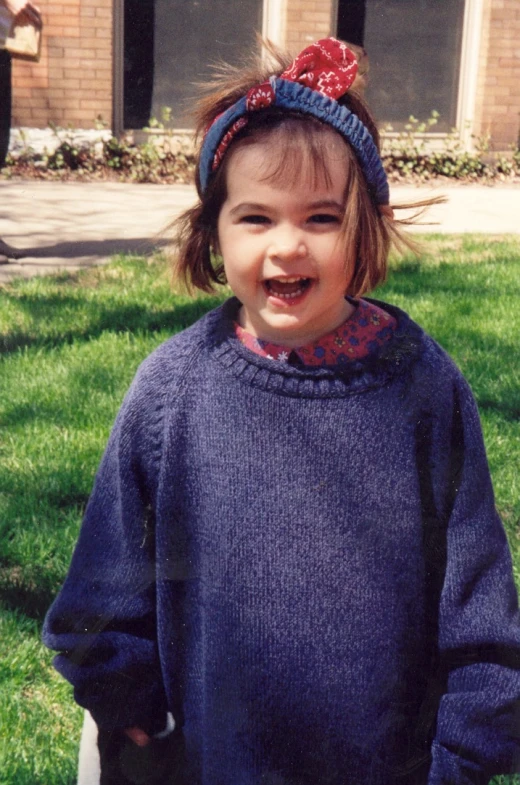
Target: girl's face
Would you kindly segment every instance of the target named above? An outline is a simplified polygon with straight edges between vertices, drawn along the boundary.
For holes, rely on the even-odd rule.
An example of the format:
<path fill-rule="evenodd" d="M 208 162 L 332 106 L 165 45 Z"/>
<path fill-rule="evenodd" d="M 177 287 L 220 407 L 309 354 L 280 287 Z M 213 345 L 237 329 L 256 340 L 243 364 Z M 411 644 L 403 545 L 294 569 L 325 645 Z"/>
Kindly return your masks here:
<path fill-rule="evenodd" d="M 268 178 L 270 155 L 268 140 L 241 146 L 230 151 L 227 166 L 227 197 L 220 211 L 218 222 L 218 243 L 229 285 L 242 304 L 240 315 L 241 326 L 257 337 L 291 347 L 296 347 L 315 341 L 344 322 L 353 308 L 344 298 L 350 278 L 345 269 L 345 257 L 340 234 L 346 199 L 347 163 L 342 149 L 343 141 L 331 130 L 327 167 L 329 177 L 311 177 L 302 172 L 295 183 L 288 184 Z"/>

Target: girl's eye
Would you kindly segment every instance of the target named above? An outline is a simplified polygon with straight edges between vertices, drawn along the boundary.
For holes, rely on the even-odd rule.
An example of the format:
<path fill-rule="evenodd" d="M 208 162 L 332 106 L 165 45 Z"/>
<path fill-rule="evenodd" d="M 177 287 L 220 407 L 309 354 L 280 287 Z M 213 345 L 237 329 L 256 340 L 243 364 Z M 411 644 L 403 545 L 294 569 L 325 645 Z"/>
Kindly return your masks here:
<path fill-rule="evenodd" d="M 316 224 L 326 224 L 333 223 L 335 224 L 340 223 L 341 220 L 339 216 L 335 214 L 327 214 L 317 214 L 310 216 L 309 221 Z"/>
<path fill-rule="evenodd" d="M 241 222 L 256 225 L 260 225 L 269 223 L 269 217 L 262 215 L 246 215 L 241 218 Z"/>

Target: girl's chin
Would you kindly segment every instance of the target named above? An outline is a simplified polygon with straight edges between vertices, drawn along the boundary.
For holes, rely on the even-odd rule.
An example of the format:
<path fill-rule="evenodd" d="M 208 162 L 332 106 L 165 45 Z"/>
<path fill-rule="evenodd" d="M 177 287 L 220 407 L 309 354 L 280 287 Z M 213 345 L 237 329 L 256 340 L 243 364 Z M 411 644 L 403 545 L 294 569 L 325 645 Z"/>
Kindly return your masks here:
<path fill-rule="evenodd" d="M 321 337 L 327 330 L 316 330 L 316 323 L 300 319 L 290 309 L 286 309 L 285 313 L 279 312 L 275 314 L 271 312 L 261 314 L 262 321 L 253 325 L 250 321 L 244 324 L 244 328 L 256 337 L 288 348 L 296 348 L 313 342 Z"/>

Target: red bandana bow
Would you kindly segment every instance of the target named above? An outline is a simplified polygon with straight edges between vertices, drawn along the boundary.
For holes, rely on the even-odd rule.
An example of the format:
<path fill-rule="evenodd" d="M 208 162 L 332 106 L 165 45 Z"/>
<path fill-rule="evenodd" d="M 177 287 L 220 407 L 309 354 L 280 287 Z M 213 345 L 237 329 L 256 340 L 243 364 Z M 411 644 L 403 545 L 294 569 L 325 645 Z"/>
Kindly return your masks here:
<path fill-rule="evenodd" d="M 330 98 L 337 99 L 343 95 L 353 84 L 358 68 L 357 61 L 354 54 L 345 44 L 334 38 L 330 37 L 318 41 L 306 48 L 296 57 L 291 66 L 281 74 L 281 78 L 298 82 Z"/>
<path fill-rule="evenodd" d="M 354 54 L 345 44 L 334 38 L 330 37 L 315 42 L 300 53 L 280 77 L 288 81 L 297 82 L 329 98 L 336 100 L 347 92 L 354 82 L 359 67 Z M 250 89 L 246 96 L 246 111 L 254 111 L 270 106 L 275 98 L 275 92 L 270 82 L 268 81 Z M 242 116 L 230 127 L 220 142 L 214 157 L 212 169 L 215 170 L 219 165 L 227 148 L 237 132 L 247 124 L 247 120 Z"/>

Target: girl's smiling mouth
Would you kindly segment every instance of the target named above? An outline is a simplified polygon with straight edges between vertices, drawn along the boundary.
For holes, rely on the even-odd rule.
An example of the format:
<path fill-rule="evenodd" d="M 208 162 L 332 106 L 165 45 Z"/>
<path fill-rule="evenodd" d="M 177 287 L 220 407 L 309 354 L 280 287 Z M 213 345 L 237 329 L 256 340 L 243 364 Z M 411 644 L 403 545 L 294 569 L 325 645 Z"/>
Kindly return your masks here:
<path fill-rule="evenodd" d="M 296 304 L 308 290 L 312 283 L 312 279 L 300 276 L 289 276 L 285 277 L 281 277 L 265 279 L 263 282 L 264 289 L 269 297 L 276 300 L 280 299 L 289 304 Z"/>

